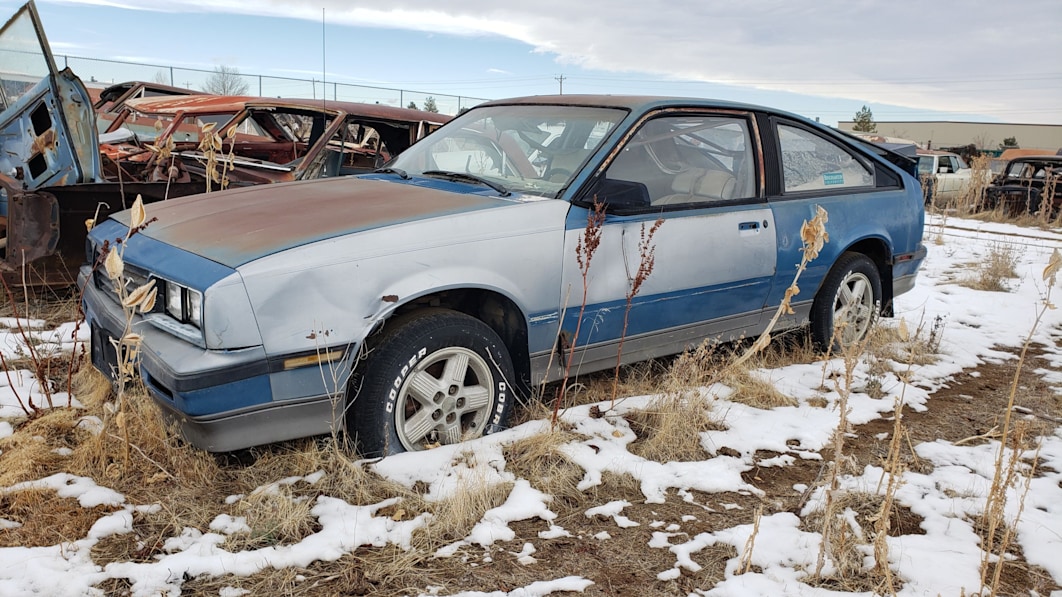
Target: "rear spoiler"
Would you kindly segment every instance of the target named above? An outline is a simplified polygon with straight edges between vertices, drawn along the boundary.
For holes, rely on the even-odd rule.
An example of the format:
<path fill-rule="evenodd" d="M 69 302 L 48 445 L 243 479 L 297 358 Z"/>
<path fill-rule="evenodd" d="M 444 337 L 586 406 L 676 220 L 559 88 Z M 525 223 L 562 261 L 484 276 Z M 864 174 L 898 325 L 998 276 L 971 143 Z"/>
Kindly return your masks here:
<path fill-rule="evenodd" d="M 840 129 L 834 129 L 839 133 L 843 135 L 851 141 L 857 143 L 867 149 L 900 168 L 915 178 L 919 178 L 917 166 L 917 158 L 901 154 L 877 143 L 873 142 Z"/>

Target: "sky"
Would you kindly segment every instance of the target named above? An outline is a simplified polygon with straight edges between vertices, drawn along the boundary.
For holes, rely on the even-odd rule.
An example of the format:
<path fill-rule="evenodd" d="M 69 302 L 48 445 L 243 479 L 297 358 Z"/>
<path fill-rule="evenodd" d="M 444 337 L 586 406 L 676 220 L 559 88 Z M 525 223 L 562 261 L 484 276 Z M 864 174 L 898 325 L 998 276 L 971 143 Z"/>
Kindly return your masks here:
<path fill-rule="evenodd" d="M 836 125 L 867 105 L 877 121 L 928 120 L 1062 124 L 1062 10 L 1056 0 L 970 0 L 955 2 L 839 0 L 748 0 L 741 2 L 705 0 L 541 0 L 532 3 L 477 0 L 392 0 L 388 2 L 265 0 L 39 0 L 38 8 L 54 53 L 106 60 L 127 60 L 209 70 L 224 64 L 247 74 L 303 78 L 395 88 L 486 99 L 554 93 L 640 94 L 708 97 L 773 106 Z M 75 61 L 69 65 L 85 80 L 151 79 L 157 68 L 124 75 L 99 62 Z M 0 0 L 0 9 L 12 14 L 21 3 Z M 175 84 L 193 83 L 187 74 L 177 73 Z"/>
<path fill-rule="evenodd" d="M 559 449 L 585 472 L 577 490 L 597 496 L 581 517 L 557 515 L 563 501 L 536 489 L 537 478 L 521 478 L 506 460 L 504 447 L 548 430 L 549 420 L 541 419 L 471 441 L 362 463 L 374 472 L 408 488 L 418 487 L 428 501 L 451 498 L 469 484 L 512 484 L 505 503 L 486 512 L 465 538 L 437 549 L 435 558 L 459 558 L 471 568 L 496 562 L 526 566 L 534 582 L 504 591 L 483 592 L 461 587 L 407 587 L 404 594 L 428 597 L 534 597 L 587 590 L 594 582 L 582 576 L 562 576 L 542 558 L 550 542 L 560 540 L 571 550 L 608 549 L 613 536 L 630 531 L 649 536 L 645 549 L 669 551 L 668 564 L 650 568 L 661 583 L 699 571 L 710 546 L 730 546 L 737 555 L 727 560 L 723 579 L 706 576 L 691 596 L 736 597 L 832 597 L 868 595 L 814 586 L 810 578 L 821 543 L 820 524 L 807 520 L 825 507 L 824 487 L 793 486 L 794 495 L 807 495 L 807 504 L 798 514 L 785 511 L 764 515 L 760 522 L 694 531 L 698 513 L 733 510 L 734 492 L 763 493 L 756 485 L 763 470 L 821 459 L 839 422 L 839 392 L 823 387 L 823 379 L 845 376 L 843 358 L 752 372 L 795 400 L 795 405 L 763 410 L 729 400 L 734 390 L 718 383 L 703 389 L 715 428 L 700 434 L 706 460 L 660 462 L 639 457 L 629 448 L 636 435 L 623 414 L 653 407 L 654 396 L 635 396 L 596 405 L 605 416 L 591 416 L 591 404 L 563 410 L 574 437 Z M 57 545 L 0 547 L 0 595 L 102 596 L 97 584 L 128 581 L 132 596 L 181 595 L 189 578 L 204 576 L 221 579 L 220 597 L 249 596 L 254 574 L 264 568 L 290 569 L 292 582 L 314 582 L 312 563 L 334 561 L 350 553 L 393 545 L 409 551 L 413 532 L 433 521 L 430 511 L 407 517 L 387 515 L 387 508 L 402 506 L 400 496 L 372 504 L 353 504 L 328 494 L 324 470 L 271 480 L 216 504 L 216 517 L 200 527 L 165 525 L 152 558 L 116 559 L 117 550 L 93 549 L 109 538 L 143 531 L 147 516 L 165 511 L 162 504 L 137 503 L 108 486 L 108 480 L 57 472 L 0 489 L 0 498 L 30 490 L 52 492 L 95 510 L 98 518 L 84 537 L 70 536 Z M 932 217 L 927 223 L 928 254 L 915 289 L 896 298 L 896 317 L 882 324 L 910 329 L 943 317 L 939 359 L 912 367 L 905 383 L 893 372 L 877 373 L 863 360 L 853 370 L 848 419 L 854 426 L 892 415 L 895 401 L 901 399 L 907 412 L 934 408 L 934 392 L 947 386 L 952 376 L 986 362 L 1013 363 L 1013 355 L 1000 347 L 1019 347 L 1028 334 L 1046 362 L 1036 373 L 1053 388 L 1062 385 L 1062 347 L 1057 342 L 1062 310 L 1049 310 L 1033 325 L 1047 292 L 1042 270 L 1062 242 L 1062 233 L 961 219 Z M 977 528 L 992 481 L 999 442 L 986 436 L 961 442 L 931 441 L 910 446 L 925 465 L 902 471 L 894 501 L 918 517 L 919 529 L 888 536 L 889 565 L 904 597 L 971 594 L 978 590 L 982 553 Z M 1062 428 L 1038 438 L 1039 450 L 1027 449 L 1015 483 L 1006 487 L 1004 518 L 1025 561 L 1038 567 L 1057 585 L 1062 584 Z M 253 531 L 244 512 L 265 494 L 293 501 L 312 499 L 313 530 L 299 539 L 240 550 L 241 538 Z M 27 432 L 18 396 L 46 405 L 28 370 L 17 370 L 0 377 L 0 439 Z M 1014 252 L 1017 274 L 1006 293 L 977 290 L 956 284 L 957 278 L 1004 246 Z M 40 350 L 71 350 L 72 323 L 50 329 L 37 320 L 22 323 Z M 838 477 L 840 491 L 881 495 L 886 473 L 876 465 Z M 636 477 L 643 495 L 637 500 L 613 499 L 600 485 L 608 473 Z M 0 319 L 0 349 L 9 361 L 26 351 L 11 319 Z M 646 504 L 686 502 L 693 510 L 633 510 L 643 496 Z M 85 414 L 77 425 L 98 434 L 102 424 L 95 414 Z M 15 515 L 0 511 L 0 533 L 21 526 Z M 877 399 L 859 391 L 875 378 L 886 395 Z M 854 536 L 873 532 L 845 511 Z M 742 553 L 751 546 L 751 572 L 740 573 Z M 62 438 L 53 450 L 60 458 L 72 455 Z M 822 572 L 829 577 L 835 563 L 828 557 Z M 858 542 L 872 564 L 868 539 Z M 1040 459 L 1033 475 L 1027 464 L 1036 455 Z M 509 525 L 527 521 L 522 535 Z M 56 404 L 67 404 L 66 395 L 54 395 Z"/>

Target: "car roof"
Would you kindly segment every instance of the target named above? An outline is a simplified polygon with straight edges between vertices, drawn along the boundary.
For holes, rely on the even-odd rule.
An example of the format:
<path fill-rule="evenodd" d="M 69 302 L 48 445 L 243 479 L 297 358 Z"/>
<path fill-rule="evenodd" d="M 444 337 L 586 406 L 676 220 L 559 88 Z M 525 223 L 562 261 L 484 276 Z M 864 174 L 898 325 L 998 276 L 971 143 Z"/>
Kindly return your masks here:
<path fill-rule="evenodd" d="M 1030 162 L 1045 162 L 1062 163 L 1062 156 L 1056 155 L 1029 155 L 1027 156 L 1022 156 L 1012 159 L 1007 163 Z"/>
<path fill-rule="evenodd" d="M 782 111 L 757 105 L 715 99 L 665 96 L 618 95 L 596 94 L 569 94 L 564 95 L 548 95 L 528 96 L 489 101 L 476 106 L 509 105 L 562 105 L 596 107 L 625 108 L 634 111 L 646 110 L 661 107 L 697 107 L 768 111 L 773 113 L 786 114 Z"/>
<path fill-rule="evenodd" d="M 334 113 L 341 111 L 351 114 L 390 120 L 415 121 L 425 121 L 442 124 L 452 118 L 443 114 L 384 105 L 327 100 L 317 100 L 302 98 L 266 98 L 251 96 L 223 96 L 201 95 L 193 96 L 139 98 L 128 102 L 129 106 L 141 112 L 160 114 L 175 114 L 182 111 L 190 114 L 228 112 L 237 112 L 245 108 L 289 108 Z"/>

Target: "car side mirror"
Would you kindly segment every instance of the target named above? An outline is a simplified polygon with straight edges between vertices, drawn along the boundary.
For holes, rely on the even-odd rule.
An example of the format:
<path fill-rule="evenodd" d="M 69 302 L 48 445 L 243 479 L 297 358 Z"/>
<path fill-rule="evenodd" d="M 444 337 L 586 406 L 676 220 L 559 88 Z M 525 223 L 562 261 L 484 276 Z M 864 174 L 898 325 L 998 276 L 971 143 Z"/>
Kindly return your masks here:
<path fill-rule="evenodd" d="M 595 201 L 605 204 L 607 212 L 620 214 L 637 212 L 650 208 L 650 196 L 646 185 L 640 182 L 612 179 L 602 177 L 597 179 L 584 195 L 580 198 L 579 203 L 591 206 Z"/>

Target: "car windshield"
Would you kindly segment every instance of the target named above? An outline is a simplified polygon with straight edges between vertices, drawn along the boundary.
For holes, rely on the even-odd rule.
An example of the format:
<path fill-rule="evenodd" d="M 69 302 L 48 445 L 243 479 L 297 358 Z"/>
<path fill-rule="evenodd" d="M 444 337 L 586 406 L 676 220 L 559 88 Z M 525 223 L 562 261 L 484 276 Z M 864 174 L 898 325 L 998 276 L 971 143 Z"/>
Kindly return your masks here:
<path fill-rule="evenodd" d="M 411 176 L 453 174 L 469 179 L 468 175 L 512 192 L 551 198 L 556 198 L 613 129 L 627 115 L 625 110 L 593 107 L 530 105 L 508 105 L 476 108 L 460 116 L 397 157 L 389 166 Z"/>

